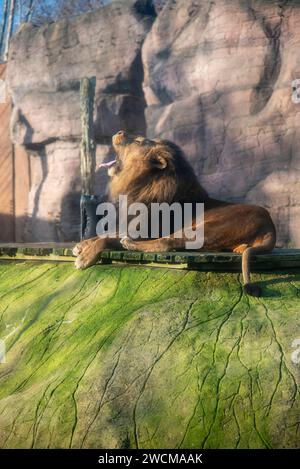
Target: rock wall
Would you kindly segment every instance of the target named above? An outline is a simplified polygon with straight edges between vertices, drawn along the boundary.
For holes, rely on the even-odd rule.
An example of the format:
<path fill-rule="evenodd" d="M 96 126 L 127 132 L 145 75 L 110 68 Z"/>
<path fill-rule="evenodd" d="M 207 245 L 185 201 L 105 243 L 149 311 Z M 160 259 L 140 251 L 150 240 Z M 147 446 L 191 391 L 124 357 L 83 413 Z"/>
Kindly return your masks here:
<path fill-rule="evenodd" d="M 159 135 L 175 141 L 183 147 L 193 164 L 203 184 L 212 195 L 229 200 L 255 203 L 269 207 L 277 225 L 279 242 L 300 245 L 300 155 L 299 151 L 300 125 L 299 119 L 300 105 L 292 102 L 292 81 L 300 76 L 299 36 L 300 26 L 300 2 L 286 1 L 217 0 L 218 2 L 206 1 L 170 1 L 158 17 L 143 46 L 143 60 L 145 72 L 144 90 L 147 103 L 146 120 L 149 135 Z"/>
<path fill-rule="evenodd" d="M 79 235 L 80 155 L 79 147 L 81 134 L 79 91 L 80 79 L 86 76 L 96 76 L 95 113 L 95 134 L 97 145 L 97 164 L 106 159 L 110 151 L 111 135 L 121 128 L 146 133 L 146 127 L 144 113 L 145 101 L 142 89 L 143 71 L 141 60 L 141 45 L 152 23 L 155 12 L 147 7 L 148 1 L 127 0 L 123 2 L 114 2 L 99 11 L 56 23 L 48 24 L 40 28 L 30 24 L 23 25 L 12 41 L 8 69 L 8 79 L 14 106 L 11 125 L 13 142 L 26 148 L 30 156 L 30 174 L 31 186 L 28 203 L 28 215 L 19 241 L 46 241 L 77 240 Z M 98 172 L 95 179 L 95 193 L 104 193 L 106 182 L 104 173 Z"/>
<path fill-rule="evenodd" d="M 6 82 L 6 67 L 4 64 L 0 64 L 0 169 L 0 186 L 2 189 L 0 195 L 0 237 L 1 241 L 9 241 L 13 239 L 14 233 L 13 208 L 13 147 L 10 139 L 9 124 L 9 119 L 11 112 L 11 106 L 8 97 Z"/>
<path fill-rule="evenodd" d="M 27 262 L 0 263 L 0 288 L 2 312 L 0 323 L 0 334 L 6 345 L 6 363 L 1 364 L 0 409 L 0 448 L 240 448 L 299 448 L 300 378 L 296 346 L 299 327 L 299 274 L 254 274 L 253 279 L 262 282 L 266 294 L 258 301 L 243 294 L 239 274 L 189 271 L 177 269 L 99 265 L 88 271 L 75 271 L 72 263 Z"/>
<path fill-rule="evenodd" d="M 300 77 L 299 33 L 300 29 L 300 5 L 298 1 L 228 0 L 211 1 L 201 0 L 168 0 L 156 15 L 149 2 L 127 0 L 122 2 L 115 2 L 98 12 L 38 28 L 28 25 L 20 30 L 13 40 L 8 67 L 9 82 L 14 102 L 12 133 L 14 142 L 25 146 L 31 157 L 32 184 L 29 198 L 28 221 L 25 225 L 23 240 L 69 240 L 77 238 L 79 217 L 78 203 L 80 190 L 79 165 L 80 115 L 78 96 L 79 79 L 85 76 L 97 76 L 95 115 L 95 129 L 98 146 L 97 153 L 98 162 L 106 159 L 111 150 L 109 143 L 111 135 L 121 128 L 168 138 L 182 146 L 195 169 L 202 183 L 212 195 L 228 200 L 260 204 L 270 209 L 278 230 L 278 244 L 300 246 L 300 196 L 299 119 L 300 105 L 292 102 L 292 81 Z M 103 192 L 106 183 L 103 173 L 97 172 L 95 192 Z"/>

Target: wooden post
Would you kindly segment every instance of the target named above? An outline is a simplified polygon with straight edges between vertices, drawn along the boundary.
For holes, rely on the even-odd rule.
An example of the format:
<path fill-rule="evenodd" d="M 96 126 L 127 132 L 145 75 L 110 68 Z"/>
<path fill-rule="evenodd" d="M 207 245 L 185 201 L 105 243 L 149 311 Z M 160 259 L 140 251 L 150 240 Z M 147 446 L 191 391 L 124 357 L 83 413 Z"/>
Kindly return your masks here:
<path fill-rule="evenodd" d="M 82 78 L 80 85 L 81 118 L 82 128 L 81 153 L 81 166 L 82 188 L 82 195 L 91 195 L 93 186 L 93 179 L 95 167 L 95 147 L 93 125 L 93 113 L 96 77 L 90 78 Z"/>
<path fill-rule="evenodd" d="M 82 129 L 81 152 L 81 179 L 82 185 L 80 206 L 81 218 L 81 227 L 80 236 L 82 240 L 86 235 L 86 231 L 89 225 L 86 209 L 87 204 L 91 201 L 92 197 L 93 184 L 95 168 L 95 148 L 93 122 L 93 116 L 94 102 L 96 78 L 92 77 L 93 78 L 83 78 L 80 83 L 80 94 L 81 116 Z"/>

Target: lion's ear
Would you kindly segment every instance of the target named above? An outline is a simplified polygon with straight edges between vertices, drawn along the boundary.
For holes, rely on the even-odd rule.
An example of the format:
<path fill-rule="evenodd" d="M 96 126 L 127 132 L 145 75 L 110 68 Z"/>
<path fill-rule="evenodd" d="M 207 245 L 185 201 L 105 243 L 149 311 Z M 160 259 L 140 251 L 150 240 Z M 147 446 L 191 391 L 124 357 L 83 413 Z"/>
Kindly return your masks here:
<path fill-rule="evenodd" d="M 155 149 L 154 149 L 149 152 L 148 156 L 150 160 L 152 166 L 154 167 L 162 170 L 168 167 L 170 156 L 168 152 Z"/>

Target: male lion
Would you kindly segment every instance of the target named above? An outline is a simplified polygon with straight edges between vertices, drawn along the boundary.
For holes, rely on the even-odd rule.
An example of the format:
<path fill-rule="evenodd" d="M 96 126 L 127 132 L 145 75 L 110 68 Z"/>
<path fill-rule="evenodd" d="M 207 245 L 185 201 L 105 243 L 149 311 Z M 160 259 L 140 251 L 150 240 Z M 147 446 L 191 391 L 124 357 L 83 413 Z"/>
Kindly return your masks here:
<path fill-rule="evenodd" d="M 185 158 L 179 147 L 169 141 L 159 140 L 150 140 L 140 136 L 133 136 L 123 130 L 113 136 L 112 141 L 116 154 L 116 160 L 108 164 L 111 178 L 109 186 L 109 197 L 111 201 L 116 201 L 119 195 L 127 194 L 129 204 L 140 201 L 148 206 L 153 202 L 184 203 L 204 202 L 204 244 L 201 250 L 206 251 L 230 251 L 242 254 L 242 269 L 245 292 L 253 296 L 260 296 L 262 290 L 256 285 L 250 283 L 249 263 L 252 254 L 270 252 L 275 247 L 276 233 L 275 228 L 269 213 L 263 207 L 229 203 L 210 198 L 206 192 L 200 185 L 193 170 Z M 143 240 L 101 238 L 97 237 L 83 241 L 76 245 L 73 252 L 77 255 L 76 268 L 85 268 L 96 263 L 103 249 L 126 249 L 149 252 L 158 252 L 185 249 L 185 237 L 180 239 L 172 236 Z"/>

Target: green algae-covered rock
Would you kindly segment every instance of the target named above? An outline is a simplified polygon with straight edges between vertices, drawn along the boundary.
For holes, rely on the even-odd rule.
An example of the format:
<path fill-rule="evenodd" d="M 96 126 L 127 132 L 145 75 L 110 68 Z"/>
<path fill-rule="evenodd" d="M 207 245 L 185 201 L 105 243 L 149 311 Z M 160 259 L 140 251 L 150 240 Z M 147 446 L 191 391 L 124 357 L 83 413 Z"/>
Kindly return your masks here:
<path fill-rule="evenodd" d="M 214 273 L 147 267 L 99 265 L 85 271 L 77 271 L 69 263 L 3 262 L 0 266 L 0 337 L 6 343 L 6 363 L 0 364 L 0 447 L 5 448 L 79 448 L 243 448 L 300 447 L 300 363 L 291 359 L 293 341 L 300 338 L 300 274 L 253 275 L 263 282 L 264 297 L 260 299 L 247 297 L 243 294 L 239 275 L 234 273 Z"/>

